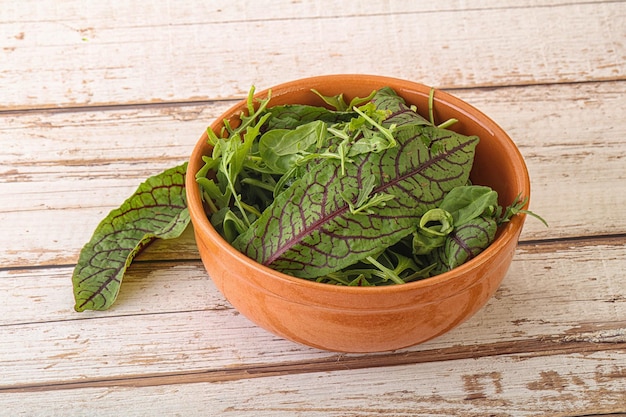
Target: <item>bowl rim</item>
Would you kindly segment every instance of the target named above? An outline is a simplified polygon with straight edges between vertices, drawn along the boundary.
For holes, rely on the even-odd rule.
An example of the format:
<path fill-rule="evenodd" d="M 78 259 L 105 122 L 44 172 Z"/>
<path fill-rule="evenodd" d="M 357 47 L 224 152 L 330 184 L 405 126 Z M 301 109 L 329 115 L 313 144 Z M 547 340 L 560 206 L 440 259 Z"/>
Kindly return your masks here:
<path fill-rule="evenodd" d="M 427 278 L 403 284 L 365 287 L 334 285 L 291 276 L 261 264 L 235 249 L 212 226 L 204 211 L 200 194 L 200 188 L 195 179 L 196 172 L 201 168 L 204 151 L 208 146 L 206 130 L 196 143 L 190 156 L 185 179 L 186 196 L 193 227 L 214 241 L 215 245 L 243 263 L 247 264 L 249 268 L 290 286 L 321 290 L 328 292 L 350 295 L 357 294 L 388 294 L 403 293 L 408 290 L 427 289 L 454 280 L 472 270 L 479 268 L 498 252 L 510 244 L 512 239 L 516 239 L 527 215 L 520 213 L 516 215 L 499 230 L 495 240 L 477 256 L 450 271 Z M 382 86 L 390 84 L 401 86 L 401 90 L 422 94 L 424 88 L 432 88 L 418 82 L 385 76 L 362 74 L 333 74 L 304 78 L 286 82 L 255 92 L 254 98 L 265 98 L 271 89 L 273 98 L 304 89 L 303 85 L 314 84 L 325 81 L 360 82 L 376 83 Z M 445 101 L 447 105 L 465 114 L 471 114 L 495 135 L 503 139 L 509 155 L 518 160 L 523 170 L 517 173 L 521 195 L 530 198 L 530 179 L 525 162 L 518 148 L 505 131 L 489 117 L 470 104 L 444 91 L 435 89 L 435 101 Z M 236 116 L 246 107 L 247 99 L 244 98 L 226 110 L 212 122 L 208 128 L 222 127 L 223 118 Z M 473 281 L 480 281 L 479 276 Z M 468 110 L 461 111 L 462 106 Z M 457 291 L 462 291 L 465 285 Z"/>

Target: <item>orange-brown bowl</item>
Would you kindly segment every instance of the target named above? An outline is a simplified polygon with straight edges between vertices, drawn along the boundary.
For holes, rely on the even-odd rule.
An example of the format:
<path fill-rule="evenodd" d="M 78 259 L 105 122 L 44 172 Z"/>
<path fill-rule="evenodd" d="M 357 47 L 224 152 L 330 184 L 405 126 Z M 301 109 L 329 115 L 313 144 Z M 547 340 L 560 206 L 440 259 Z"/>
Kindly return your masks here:
<path fill-rule="evenodd" d="M 290 276 L 261 265 L 236 250 L 221 237 L 211 225 L 205 213 L 195 175 L 203 165 L 202 156 L 211 154 L 211 147 L 204 132 L 191 154 L 186 179 L 188 205 L 200 254 L 206 269 L 217 287 L 235 308 L 256 324 L 281 337 L 310 346 L 332 351 L 353 352 L 371 352 L 393 350 L 417 344 L 447 332 L 477 312 L 497 290 L 511 263 L 525 217 L 518 214 L 499 231 L 495 241 L 482 253 L 454 270 L 431 278 L 405 284 L 376 287 L 349 287 L 318 283 Z M 454 117 L 459 120 L 451 129 L 467 135 L 476 135 L 480 138 L 471 175 L 472 183 L 490 186 L 498 192 L 500 205 L 508 205 L 519 195 L 530 197 L 529 176 L 522 156 L 507 134 L 494 122 L 472 106 L 445 92 L 436 90 L 434 104 L 436 119 L 440 122 Z M 427 112 L 430 87 L 410 81 L 371 75 L 328 75 L 298 80 L 272 87 L 270 105 L 295 104 L 323 105 L 322 101 L 309 90 L 315 89 L 327 96 L 344 93 L 348 102 L 353 96 L 366 97 L 372 90 L 387 86 L 391 87 L 410 104 L 414 104 L 424 116 Z M 246 109 L 246 101 L 241 101 L 212 123 L 211 128 L 218 134 L 224 119 L 237 120 L 240 113 Z M 262 91 L 257 97 L 267 97 L 267 91 Z"/>

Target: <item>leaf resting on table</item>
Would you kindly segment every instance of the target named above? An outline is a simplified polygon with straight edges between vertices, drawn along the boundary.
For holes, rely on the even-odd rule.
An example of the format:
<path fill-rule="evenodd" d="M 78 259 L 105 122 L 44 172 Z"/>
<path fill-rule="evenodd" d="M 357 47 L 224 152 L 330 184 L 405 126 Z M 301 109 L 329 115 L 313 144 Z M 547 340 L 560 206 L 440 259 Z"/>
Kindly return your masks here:
<path fill-rule="evenodd" d="M 189 223 L 189 215 L 186 207 L 184 181 L 187 163 L 167 170 L 146 180 L 120 207 L 111 211 L 108 215 L 97 227 L 91 239 L 82 249 L 72 277 L 76 311 L 93 310 L 106 310 L 112 305 L 118 294 L 124 273 L 134 258 L 140 251 L 157 238 L 166 239 L 176 238 L 183 232 Z"/>

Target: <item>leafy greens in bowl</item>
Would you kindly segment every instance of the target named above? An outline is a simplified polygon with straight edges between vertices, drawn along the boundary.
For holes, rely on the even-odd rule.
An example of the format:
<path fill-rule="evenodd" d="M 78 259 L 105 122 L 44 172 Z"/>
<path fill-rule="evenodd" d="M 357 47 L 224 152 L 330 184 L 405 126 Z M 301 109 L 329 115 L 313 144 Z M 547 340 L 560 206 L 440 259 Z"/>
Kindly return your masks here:
<path fill-rule="evenodd" d="M 479 310 L 496 291 L 512 260 L 526 214 L 530 188 L 527 170 L 519 151 L 504 131 L 484 114 L 455 97 L 410 81 L 367 75 L 333 75 L 293 81 L 250 96 L 227 111 L 201 137 L 187 162 L 146 180 L 129 199 L 103 219 L 80 254 L 72 279 L 77 311 L 109 309 L 117 297 L 124 273 L 137 253 L 154 240 L 179 237 L 191 220 L 201 259 L 213 282 L 236 309 L 259 325 L 280 336 L 307 345 L 335 351 L 368 352 L 396 349 L 419 343 L 450 330 Z"/>
<path fill-rule="evenodd" d="M 530 188 L 527 170 L 519 151 L 505 132 L 484 114 L 455 97 L 414 82 L 370 75 L 335 75 L 303 79 L 276 86 L 236 105 L 212 124 L 199 141 L 190 158 L 186 179 L 187 201 L 200 254 L 211 279 L 236 309 L 259 325 L 276 334 L 307 345 L 336 351 L 367 352 L 395 349 L 419 343 L 450 330 L 481 308 L 497 289 L 510 264 L 525 217 Z M 428 262 L 419 266 L 416 255 L 410 258 L 416 265 L 406 269 L 399 246 L 442 248 L 440 243 L 416 236 L 422 233 L 443 234 L 451 218 L 477 220 L 476 212 L 502 223 L 488 248 L 460 266 L 426 279 L 412 279 L 431 275 Z M 309 118 L 289 110 L 301 105 L 318 107 L 332 119 L 316 126 L 319 115 Z M 367 127 L 366 140 L 359 146 L 343 128 L 353 120 Z M 249 172 L 241 152 L 248 145 L 253 158 L 263 152 L 265 161 Z M 291 132 L 267 133 L 277 129 L 307 131 L 300 147 L 283 141 Z M 368 108 L 369 99 L 354 106 L 343 107 L 335 105 L 369 97 L 374 90 L 373 107 Z M 444 203 L 444 197 L 455 188 L 459 198 L 469 204 Z M 456 119 L 445 135 L 440 135 L 441 124 Z M 407 283 L 400 285 L 377 285 L 395 282 L 395 275 Z M 236 133 L 242 140 L 223 140 Z M 399 256 L 385 260 L 389 250 Z M 285 125 L 295 118 L 297 126 Z M 342 112 L 355 112 L 343 119 Z M 469 182 L 480 187 L 465 188 Z"/>
<path fill-rule="evenodd" d="M 255 102 L 252 88 L 247 101 L 247 114 L 240 114 L 240 123 L 236 128 L 226 119 L 219 136 L 210 129 L 206 131 L 213 152 L 203 158 L 206 165 L 196 174 L 212 225 L 238 250 L 262 264 L 291 275 L 327 283 L 361 286 L 403 284 L 451 270 L 477 255 L 493 241 L 498 226 L 520 211 L 525 201 L 517 199 L 505 210 L 498 206 L 497 192 L 486 186 L 471 185 L 469 178 L 479 137 L 460 134 L 448 129 L 457 120 L 448 120 L 439 125 L 434 123 L 433 90 L 429 96 L 428 119 L 422 116 L 390 87 L 383 87 L 362 98 L 355 98 L 347 105 L 342 94 L 327 97 L 312 89 L 330 108 L 298 104 L 271 107 L 271 89 L 266 97 Z"/>

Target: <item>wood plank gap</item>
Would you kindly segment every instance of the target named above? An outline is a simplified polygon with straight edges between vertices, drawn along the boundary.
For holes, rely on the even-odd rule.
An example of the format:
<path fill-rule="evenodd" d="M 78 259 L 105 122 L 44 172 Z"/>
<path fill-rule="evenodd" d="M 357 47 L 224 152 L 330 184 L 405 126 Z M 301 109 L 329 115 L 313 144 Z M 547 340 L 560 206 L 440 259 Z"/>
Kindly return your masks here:
<path fill-rule="evenodd" d="M 73 268 L 77 265 L 74 263 L 64 263 L 62 264 L 52 264 L 28 265 L 4 267 L 0 267 L 0 272 L 17 271 L 49 270 L 53 270 L 69 268 Z M 132 264 L 170 264 L 174 263 L 178 264 L 195 263 L 200 263 L 201 261 L 199 257 L 198 258 L 162 259 L 134 259 Z M 148 250 L 152 242 L 143 249 Z"/>
<path fill-rule="evenodd" d="M 569 354 L 587 355 L 603 351 L 626 350 L 626 338 L 619 339 L 615 342 L 592 342 L 585 339 L 558 336 L 515 341 L 499 342 L 475 346 L 452 346 L 448 348 L 406 352 L 402 351 L 375 355 L 355 356 L 340 354 L 317 360 L 296 361 L 277 364 L 256 364 L 223 369 L 182 372 L 159 373 L 119 377 L 89 379 L 52 383 L 28 384 L 0 387 L 0 393 L 35 392 L 90 388 L 123 387 L 142 387 L 198 383 L 215 383 L 247 379 L 309 373 L 343 371 L 368 368 L 412 365 L 426 363 L 505 356 L 512 356 L 521 361 L 532 358 Z M 626 333 L 626 327 L 618 330 Z"/>
<path fill-rule="evenodd" d="M 540 9 L 555 9 L 574 6 L 597 5 L 598 1 L 588 1 L 584 2 L 570 2 L 558 4 L 538 4 L 515 6 L 510 5 L 490 7 L 469 7 L 461 9 L 443 9 L 417 10 L 401 12 L 389 11 L 390 12 L 354 13 L 348 16 L 339 14 L 312 16 L 297 16 L 262 18 L 236 19 L 220 21 L 213 20 L 207 23 L 216 24 L 243 24 L 273 22 L 294 21 L 312 21 L 329 20 L 350 18 L 373 17 L 382 17 L 403 15 L 410 16 L 449 13 L 454 13 L 483 12 L 488 11 L 511 10 Z M 604 4 L 621 3 L 624 0 L 609 0 L 601 2 Z M 189 26 L 189 23 L 174 23 L 170 26 Z M 142 29 L 151 26 L 141 26 Z M 162 26 L 158 25 L 153 28 L 159 28 Z"/>
<path fill-rule="evenodd" d="M 145 316 L 176 315 L 182 314 L 183 315 L 187 315 L 191 313 L 206 311 L 214 311 L 233 310 L 234 308 L 229 305 L 227 306 L 221 306 L 217 308 L 207 308 L 191 309 L 172 311 L 163 311 L 143 313 L 138 313 L 111 315 L 105 315 L 99 316 L 93 315 L 89 316 L 85 315 L 81 317 L 79 312 L 76 312 L 77 316 L 67 319 L 21 322 L 17 322 L 5 324 L 0 324 L 0 328 L 7 327 L 5 328 L 20 326 L 39 326 L 45 324 L 70 322 L 74 323 L 76 322 L 89 320 L 91 323 L 95 320 L 106 320 L 118 318 L 143 317 Z"/>
<path fill-rule="evenodd" d="M 534 252 L 546 252 L 545 247 L 546 246 L 552 247 L 552 250 L 557 250 L 569 248 L 573 245 L 580 246 L 597 246 L 601 245 L 608 246 L 624 246 L 626 241 L 626 233 L 618 233 L 616 234 L 603 234 L 583 236 L 575 236 L 556 238 L 537 239 L 527 240 L 520 240 L 518 243 L 518 248 L 528 249 L 531 247 L 536 247 L 543 246 L 542 250 L 537 250 Z"/>
<path fill-rule="evenodd" d="M 568 80 L 556 82 L 544 82 L 526 83 L 522 82 L 518 83 L 508 83 L 505 85 L 495 85 L 480 84 L 468 86 L 433 86 L 436 88 L 454 94 L 455 91 L 469 91 L 473 90 L 482 91 L 491 91 L 517 89 L 521 88 L 538 87 L 565 86 L 571 86 L 606 83 L 621 82 L 626 81 L 626 77 L 622 76 L 618 76 L 616 77 L 603 77 L 591 80 L 571 81 Z"/>
<path fill-rule="evenodd" d="M 220 97 L 212 99 L 200 99 L 169 101 L 158 101 L 122 103 L 111 104 L 77 105 L 71 105 L 59 107 L 55 106 L 33 107 L 28 107 L 24 108 L 16 107 L 9 109 L 0 109 L 0 116 L 7 115 L 40 114 L 55 114 L 89 112 L 100 111 L 111 111 L 154 108 L 155 109 L 171 107 L 187 107 L 232 102 L 233 105 L 238 102 L 245 99 L 245 96 L 231 96 L 227 97 Z M 554 82 L 522 83 L 510 83 L 505 85 L 489 84 L 491 85 L 481 84 L 466 86 L 433 86 L 436 88 L 454 94 L 455 91 L 468 91 L 472 90 L 483 91 L 491 91 L 524 88 L 530 87 L 579 85 L 592 84 L 615 82 L 622 82 L 626 81 L 626 77 L 619 76 L 617 77 L 608 77 L 591 80 Z M 259 87 L 259 91 L 268 87 Z"/>
<path fill-rule="evenodd" d="M 592 414 L 580 414 L 572 415 L 569 417 L 626 417 L 626 413 L 619 412 L 615 412 L 615 413 Z"/>
<path fill-rule="evenodd" d="M 188 107 L 202 105 L 210 105 L 215 103 L 232 102 L 233 105 L 246 97 L 234 96 L 232 97 L 227 97 L 211 99 L 197 99 L 181 101 L 138 102 L 109 104 L 79 105 L 73 106 L 71 105 L 59 107 L 51 106 L 24 108 L 0 109 L 0 115 L 47 114 L 57 114 L 86 112 L 127 110 L 140 109 L 156 109 L 170 107 Z"/>
<path fill-rule="evenodd" d="M 556 238 L 525 240 L 520 240 L 518 244 L 518 248 L 535 252 L 546 252 L 546 246 L 553 248 L 552 250 L 568 249 L 573 244 L 579 246 L 596 246 L 600 245 L 609 246 L 625 246 L 626 236 L 625 232 L 619 234 L 608 234 L 588 236 L 580 236 Z M 0 267 L 0 272 L 13 271 L 19 271 L 74 268 L 76 263 L 65 263 L 63 264 L 49 264 Z M 172 259 L 137 259 L 133 260 L 133 264 L 157 264 L 161 263 L 166 264 L 178 263 L 183 264 L 201 262 L 199 257 L 195 259 L 188 258 Z M 149 245 L 143 250 L 149 250 Z"/>

